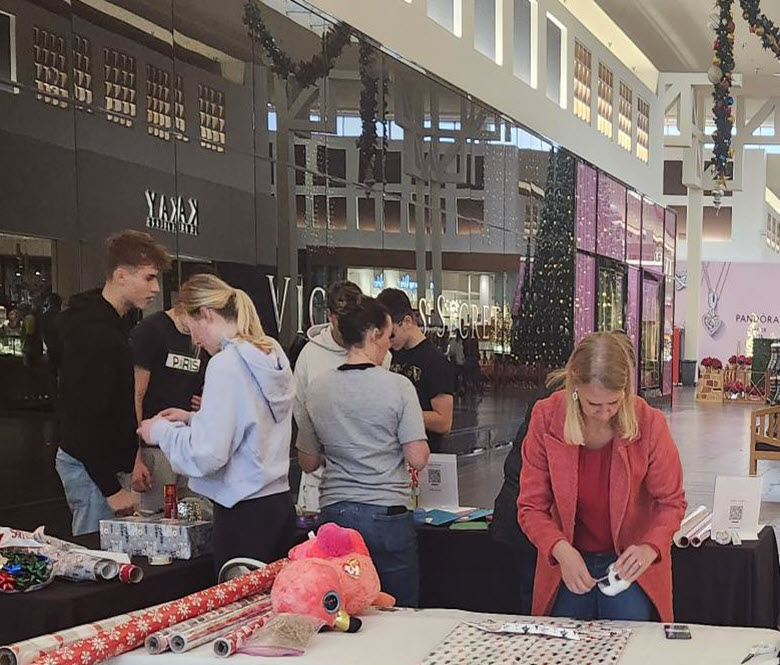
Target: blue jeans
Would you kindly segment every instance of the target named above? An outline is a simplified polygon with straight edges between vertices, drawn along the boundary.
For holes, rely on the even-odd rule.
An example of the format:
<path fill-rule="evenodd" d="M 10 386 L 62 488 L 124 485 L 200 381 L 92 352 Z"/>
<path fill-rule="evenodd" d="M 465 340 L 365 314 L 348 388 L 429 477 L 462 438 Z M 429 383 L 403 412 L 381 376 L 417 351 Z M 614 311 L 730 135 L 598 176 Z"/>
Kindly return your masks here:
<path fill-rule="evenodd" d="M 395 597 L 397 606 L 410 607 L 417 607 L 419 603 L 419 566 L 417 546 L 417 540 L 412 511 L 397 515 L 387 515 L 387 507 L 353 502 L 340 502 L 321 508 L 320 523 L 333 522 L 343 527 L 357 530 L 364 538 L 380 578 L 382 590 Z"/>
<path fill-rule="evenodd" d="M 63 485 L 67 502 L 72 514 L 72 534 L 76 536 L 99 531 L 100 521 L 113 518 L 114 514 L 98 487 L 91 478 L 82 462 L 66 453 L 62 449 L 58 449 L 55 461 L 55 466 Z"/>
<path fill-rule="evenodd" d="M 585 595 L 575 594 L 568 590 L 563 582 L 561 582 L 556 601 L 551 613 L 555 617 L 565 617 L 582 620 L 599 620 L 604 619 L 615 620 L 648 621 L 654 620 L 656 612 L 652 602 L 636 582 L 617 596 L 610 597 L 602 593 L 597 586 Z M 581 553 L 592 578 L 598 579 L 606 575 L 608 566 L 617 560 L 615 553 L 606 555 L 586 553 Z"/>

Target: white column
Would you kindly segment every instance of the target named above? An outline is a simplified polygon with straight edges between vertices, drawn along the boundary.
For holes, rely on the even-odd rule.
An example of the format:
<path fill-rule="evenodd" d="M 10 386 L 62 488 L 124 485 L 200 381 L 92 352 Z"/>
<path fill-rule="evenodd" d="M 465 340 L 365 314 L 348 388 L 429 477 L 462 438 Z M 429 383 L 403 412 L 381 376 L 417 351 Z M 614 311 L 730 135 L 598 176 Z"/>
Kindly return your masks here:
<path fill-rule="evenodd" d="M 700 295 L 701 285 L 702 241 L 703 213 L 703 190 L 688 187 L 687 225 L 687 287 L 684 292 L 687 300 L 685 327 L 684 352 L 684 359 L 698 361 L 699 357 L 698 351 L 701 326 Z"/>

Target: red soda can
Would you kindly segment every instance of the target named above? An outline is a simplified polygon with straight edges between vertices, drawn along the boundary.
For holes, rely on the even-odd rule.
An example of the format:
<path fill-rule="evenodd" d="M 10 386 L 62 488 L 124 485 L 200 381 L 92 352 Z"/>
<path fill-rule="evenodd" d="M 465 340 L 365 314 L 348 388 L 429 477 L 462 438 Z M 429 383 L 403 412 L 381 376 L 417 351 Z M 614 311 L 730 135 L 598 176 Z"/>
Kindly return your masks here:
<path fill-rule="evenodd" d="M 177 519 L 178 515 L 178 505 L 177 488 L 176 484 L 166 484 L 164 487 L 164 518 L 171 519 Z"/>

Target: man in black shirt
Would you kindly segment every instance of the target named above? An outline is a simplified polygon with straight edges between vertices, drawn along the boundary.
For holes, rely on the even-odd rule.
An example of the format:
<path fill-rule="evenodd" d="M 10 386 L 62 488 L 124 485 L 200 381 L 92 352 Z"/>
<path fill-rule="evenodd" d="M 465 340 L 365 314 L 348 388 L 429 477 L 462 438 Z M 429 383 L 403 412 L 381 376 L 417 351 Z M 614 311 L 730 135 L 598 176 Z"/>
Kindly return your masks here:
<path fill-rule="evenodd" d="M 135 404 L 138 423 L 153 417 L 166 408 L 177 408 L 193 412 L 199 409 L 208 355 L 205 351 L 193 345 L 187 329 L 174 308 L 148 316 L 131 332 L 131 343 L 133 348 L 135 368 Z M 140 508 L 147 510 L 160 511 L 163 507 L 163 489 L 166 484 L 178 484 L 178 479 L 164 455 L 155 447 L 141 448 L 142 462 L 134 467 L 132 478 L 132 486 L 135 491 L 143 493 Z"/>
<path fill-rule="evenodd" d="M 415 314 L 407 295 L 402 290 L 389 288 L 379 294 L 378 299 L 388 310 L 393 322 L 391 338 L 392 358 L 391 370 L 404 375 L 411 380 L 416 389 L 423 414 L 430 450 L 439 453 L 443 436 L 449 433 L 452 427 L 454 382 L 453 371 L 450 363 L 425 335 L 416 322 Z"/>
<path fill-rule="evenodd" d="M 147 234 L 134 231 L 125 231 L 109 238 L 107 244 L 107 280 L 102 290 L 75 295 L 60 320 L 60 335 L 62 343 L 61 390 L 63 409 L 63 439 L 56 457 L 56 464 L 73 517 L 72 528 L 73 536 L 98 531 L 100 520 L 134 512 L 135 496 L 120 484 L 119 474 L 132 471 L 138 450 L 134 406 L 133 359 L 128 337 L 131 324 L 131 312 L 134 308 L 143 309 L 153 301 L 159 289 L 158 274 L 169 266 L 168 252 Z"/>

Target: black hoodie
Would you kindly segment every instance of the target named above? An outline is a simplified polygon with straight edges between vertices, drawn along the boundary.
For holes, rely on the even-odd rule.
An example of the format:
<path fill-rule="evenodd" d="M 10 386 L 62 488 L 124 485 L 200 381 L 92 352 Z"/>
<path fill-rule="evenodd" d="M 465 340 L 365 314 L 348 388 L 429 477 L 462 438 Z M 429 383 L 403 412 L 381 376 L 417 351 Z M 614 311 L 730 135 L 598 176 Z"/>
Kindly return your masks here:
<path fill-rule="evenodd" d="M 132 353 L 128 337 L 131 322 L 129 317 L 122 318 L 98 290 L 72 296 L 68 309 L 62 312 L 58 327 L 62 343 L 61 387 L 63 428 L 62 450 L 83 463 L 89 475 L 106 498 L 121 490 L 116 473 L 132 471 L 137 448 L 136 423 L 134 408 L 134 374 Z"/>

